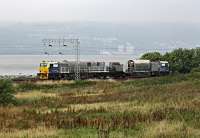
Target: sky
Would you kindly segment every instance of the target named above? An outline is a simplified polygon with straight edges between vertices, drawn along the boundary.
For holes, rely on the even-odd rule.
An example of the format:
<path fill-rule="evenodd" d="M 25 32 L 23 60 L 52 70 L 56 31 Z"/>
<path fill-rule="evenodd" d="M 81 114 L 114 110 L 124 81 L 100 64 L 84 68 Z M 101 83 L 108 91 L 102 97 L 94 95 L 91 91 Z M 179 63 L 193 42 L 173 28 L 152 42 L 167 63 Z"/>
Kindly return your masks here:
<path fill-rule="evenodd" d="M 200 23 L 200 0 L 0 0 L 0 22 L 58 22 L 81 21 L 89 21 L 106 22 L 121 23 L 144 22 L 169 22 Z"/>

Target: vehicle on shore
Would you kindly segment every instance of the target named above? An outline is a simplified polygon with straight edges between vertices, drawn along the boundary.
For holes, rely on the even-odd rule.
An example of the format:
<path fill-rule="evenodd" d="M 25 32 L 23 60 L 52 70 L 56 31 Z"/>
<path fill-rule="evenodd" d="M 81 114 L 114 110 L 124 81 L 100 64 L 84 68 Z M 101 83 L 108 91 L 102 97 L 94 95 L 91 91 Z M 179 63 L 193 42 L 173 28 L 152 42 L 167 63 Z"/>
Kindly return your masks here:
<path fill-rule="evenodd" d="M 140 77 L 147 77 L 156 76 L 167 75 L 170 73 L 169 64 L 167 61 L 160 61 L 152 62 L 149 60 L 129 60 L 126 65 L 124 65 L 119 62 L 109 62 L 107 65 L 106 62 L 89 62 L 85 61 L 78 64 L 78 67 L 80 71 L 80 79 L 104 79 L 108 78 L 117 79 Z M 66 60 L 61 62 L 49 61 L 44 61 L 40 64 L 38 76 L 40 80 L 62 80 L 60 79 L 69 80 L 73 80 L 75 77 L 75 73 L 77 69 L 77 65 L 75 61 L 66 61 Z"/>

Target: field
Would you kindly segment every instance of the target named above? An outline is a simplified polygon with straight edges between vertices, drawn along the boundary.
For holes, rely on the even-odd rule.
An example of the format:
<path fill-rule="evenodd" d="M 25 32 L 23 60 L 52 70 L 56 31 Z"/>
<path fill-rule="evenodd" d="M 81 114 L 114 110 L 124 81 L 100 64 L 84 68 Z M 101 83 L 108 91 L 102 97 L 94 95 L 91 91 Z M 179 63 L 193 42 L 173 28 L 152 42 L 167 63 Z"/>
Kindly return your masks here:
<path fill-rule="evenodd" d="M 6 107 L 0 107 L 0 137 L 15 137 L 24 138 L 29 137 L 38 138 L 42 137 L 49 138 L 69 137 L 70 138 L 78 137 L 83 138 L 94 137 L 101 138 L 148 137 L 200 137 L 200 73 L 193 73 L 185 75 L 179 75 L 122 81 L 108 80 L 102 81 L 98 80 L 80 81 L 62 81 L 52 82 L 52 81 L 32 83 L 30 82 L 14 84 L 15 90 L 15 96 L 18 101 L 17 105 L 10 105 Z"/>

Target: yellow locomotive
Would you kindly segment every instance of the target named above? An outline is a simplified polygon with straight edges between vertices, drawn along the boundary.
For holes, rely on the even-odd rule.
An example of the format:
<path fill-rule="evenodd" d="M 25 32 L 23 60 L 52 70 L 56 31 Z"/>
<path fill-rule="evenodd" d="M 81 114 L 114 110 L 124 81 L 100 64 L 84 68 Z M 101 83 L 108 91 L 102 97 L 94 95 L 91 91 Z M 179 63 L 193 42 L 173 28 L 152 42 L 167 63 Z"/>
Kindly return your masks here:
<path fill-rule="evenodd" d="M 46 61 L 42 61 L 44 62 L 40 63 L 39 71 L 38 75 L 41 80 L 45 80 L 48 79 L 49 67 L 49 63 Z"/>
<path fill-rule="evenodd" d="M 40 64 L 38 76 L 41 80 L 47 80 L 51 77 L 49 76 L 58 72 L 58 62 L 48 61 L 42 61 Z"/>

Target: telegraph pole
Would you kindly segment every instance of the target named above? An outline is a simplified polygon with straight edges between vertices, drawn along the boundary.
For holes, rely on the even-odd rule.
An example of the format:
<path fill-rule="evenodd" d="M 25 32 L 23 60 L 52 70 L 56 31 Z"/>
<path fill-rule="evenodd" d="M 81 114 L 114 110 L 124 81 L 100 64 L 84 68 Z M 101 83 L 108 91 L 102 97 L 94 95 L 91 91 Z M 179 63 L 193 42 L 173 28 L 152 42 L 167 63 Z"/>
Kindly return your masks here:
<path fill-rule="evenodd" d="M 79 66 L 80 62 L 80 46 L 79 48 L 80 43 L 79 39 L 66 39 L 62 38 L 64 39 L 43 39 L 42 41 L 44 45 L 45 46 L 52 47 L 57 46 L 61 47 L 60 46 L 66 47 L 71 46 L 74 48 L 75 52 L 75 58 L 76 62 L 75 69 L 75 78 L 73 79 L 78 80 L 80 80 L 80 64 Z M 45 54 L 47 53 L 46 51 Z"/>
<path fill-rule="evenodd" d="M 75 44 L 76 54 L 76 67 L 75 76 L 75 80 L 79 80 L 80 78 L 80 65 L 79 67 L 80 61 L 80 53 L 79 42 L 80 44 L 79 40 L 76 40 Z"/>

